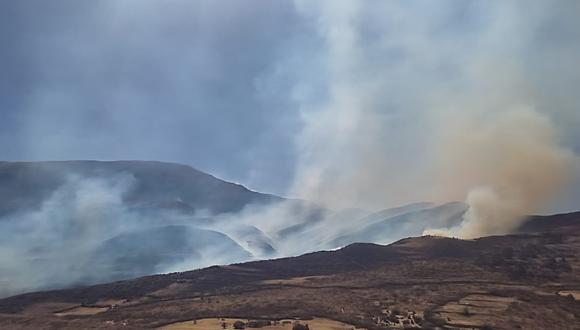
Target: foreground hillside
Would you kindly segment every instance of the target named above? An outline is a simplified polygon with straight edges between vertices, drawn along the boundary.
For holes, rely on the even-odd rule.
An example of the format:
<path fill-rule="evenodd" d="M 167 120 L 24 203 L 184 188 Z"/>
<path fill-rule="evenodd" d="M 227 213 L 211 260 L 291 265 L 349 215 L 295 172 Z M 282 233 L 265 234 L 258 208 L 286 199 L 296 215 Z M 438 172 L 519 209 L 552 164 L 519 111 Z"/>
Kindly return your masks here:
<path fill-rule="evenodd" d="M 0 328 L 5 329 L 79 329 L 102 328 L 137 329 L 163 327 L 203 330 L 203 325 L 219 324 L 221 317 L 248 320 L 263 320 L 247 324 L 258 327 L 269 321 L 298 318 L 307 323 L 314 317 L 311 330 L 326 329 L 324 325 L 333 320 L 368 329 L 407 327 L 423 328 L 536 329 L 580 329 L 580 315 L 580 213 L 532 218 L 522 226 L 520 234 L 464 240 L 435 237 L 408 238 L 386 246 L 370 244 L 354 244 L 335 251 L 312 253 L 297 257 L 212 267 L 194 271 L 146 277 L 133 280 L 74 289 L 27 294 L 0 300 Z"/>

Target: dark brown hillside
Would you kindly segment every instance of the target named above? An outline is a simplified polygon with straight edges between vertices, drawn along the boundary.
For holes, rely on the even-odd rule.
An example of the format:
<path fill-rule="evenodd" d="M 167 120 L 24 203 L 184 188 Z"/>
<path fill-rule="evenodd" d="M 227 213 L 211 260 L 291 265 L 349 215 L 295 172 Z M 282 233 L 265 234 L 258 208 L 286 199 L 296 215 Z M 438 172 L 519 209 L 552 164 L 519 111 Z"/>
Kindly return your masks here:
<path fill-rule="evenodd" d="M 531 233 L 538 232 L 542 233 L 547 232 L 561 232 L 580 231 L 580 226 L 578 225 L 579 213 L 574 213 L 570 213 L 545 216 L 532 216 L 527 219 L 527 221 L 517 230 L 522 233 Z"/>

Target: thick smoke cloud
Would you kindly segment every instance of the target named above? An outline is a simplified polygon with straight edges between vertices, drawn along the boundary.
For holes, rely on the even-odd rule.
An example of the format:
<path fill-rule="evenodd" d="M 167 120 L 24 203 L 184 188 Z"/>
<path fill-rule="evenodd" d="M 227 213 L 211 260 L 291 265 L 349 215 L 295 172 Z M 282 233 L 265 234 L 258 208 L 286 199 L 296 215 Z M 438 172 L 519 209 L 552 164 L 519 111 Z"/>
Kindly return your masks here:
<path fill-rule="evenodd" d="M 292 193 L 332 208 L 353 207 L 378 208 L 416 201 L 436 201 L 465 200 L 471 207 L 457 235 L 471 237 L 508 232 L 516 227 L 524 215 L 544 211 L 573 178 L 576 158 L 568 122 L 578 122 L 576 101 L 568 70 L 579 71 L 568 61 L 580 54 L 574 20 L 563 12 L 579 10 L 578 4 L 571 2 L 558 3 L 562 8 L 553 9 L 548 3 L 503 2 L 499 3 L 449 2 L 443 6 L 420 2 L 375 3 L 371 6 L 356 1 L 318 2 L 296 1 L 298 11 L 314 26 L 319 42 L 308 70 L 316 66 L 317 72 L 304 73 L 294 87 L 304 126 L 297 140 L 299 159 Z M 561 67 L 553 62 L 566 58 Z M 521 15 L 522 5 L 530 15 Z M 557 41 L 548 41 L 547 37 L 558 37 Z"/>
<path fill-rule="evenodd" d="M 508 233 L 517 228 L 525 216 L 542 210 L 562 189 L 571 178 L 577 158 L 571 151 L 560 146 L 556 130 L 553 124 L 548 118 L 529 108 L 513 108 L 491 116 L 457 116 L 454 125 L 448 125 L 440 152 L 442 173 L 451 188 L 467 191 L 466 202 L 470 207 L 461 225 L 446 234 L 466 238 L 473 238 L 487 235 Z M 426 233 L 445 234 L 445 230 Z"/>

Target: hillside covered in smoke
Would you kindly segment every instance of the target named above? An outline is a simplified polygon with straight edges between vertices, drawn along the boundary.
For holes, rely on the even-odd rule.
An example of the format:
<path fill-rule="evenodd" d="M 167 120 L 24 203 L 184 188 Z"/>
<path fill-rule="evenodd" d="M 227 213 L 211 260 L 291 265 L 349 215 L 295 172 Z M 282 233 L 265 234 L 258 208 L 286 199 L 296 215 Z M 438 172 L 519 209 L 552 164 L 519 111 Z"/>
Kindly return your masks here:
<path fill-rule="evenodd" d="M 427 203 L 418 203 L 374 213 L 359 209 L 329 210 L 304 201 L 287 199 L 253 192 L 239 185 L 228 183 L 187 166 L 168 163 L 129 161 L 113 162 L 72 161 L 66 162 L 0 163 L 0 236 L 0 279 L 3 296 L 19 292 L 109 281 L 165 272 L 193 269 L 215 264 L 224 264 L 262 258 L 288 256 L 325 249 L 334 249 L 356 242 L 388 243 L 403 237 L 420 235 L 425 229 L 456 226 L 466 209 L 463 203 L 451 203 L 438 206 Z"/>

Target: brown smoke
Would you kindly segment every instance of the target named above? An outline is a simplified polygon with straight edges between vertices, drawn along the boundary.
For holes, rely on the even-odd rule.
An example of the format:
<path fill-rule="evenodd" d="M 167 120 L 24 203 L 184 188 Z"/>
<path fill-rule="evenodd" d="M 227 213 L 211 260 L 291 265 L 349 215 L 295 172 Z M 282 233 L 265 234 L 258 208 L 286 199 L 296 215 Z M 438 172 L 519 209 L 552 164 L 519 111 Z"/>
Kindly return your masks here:
<path fill-rule="evenodd" d="M 470 207 L 461 225 L 457 228 L 436 232 L 466 238 L 472 238 L 488 235 L 509 233 L 520 225 L 522 217 L 540 211 L 561 189 L 569 178 L 575 159 L 573 153 L 559 145 L 555 127 L 548 118 L 530 108 L 519 107 L 486 117 L 472 115 L 457 119 L 456 124 L 441 142 L 441 170 L 446 171 L 444 176 L 448 181 L 446 186 L 456 189 L 468 191 L 465 201 Z"/>
<path fill-rule="evenodd" d="M 460 33 L 443 33 L 434 27 L 448 26 L 449 18 L 434 5 L 425 8 L 426 16 L 401 2 L 384 2 L 377 8 L 370 8 L 357 1 L 297 1 L 299 12 L 312 21 L 319 39 L 318 57 L 308 68 L 318 73 L 305 72 L 295 88 L 304 126 L 296 141 L 299 156 L 294 185 L 290 194 L 333 208 L 357 207 L 376 209 L 419 201 L 442 202 L 464 200 L 471 206 L 460 227 L 439 230 L 448 235 L 467 237 L 507 233 L 517 227 L 525 215 L 543 211 L 570 180 L 577 156 L 563 145 L 572 145 L 569 136 L 566 144 L 560 141 L 559 133 L 566 133 L 566 125 L 576 120 L 577 101 L 568 90 L 569 83 L 553 84 L 576 67 L 558 65 L 578 56 L 575 52 L 565 49 L 550 49 L 556 61 L 550 62 L 536 56 L 539 22 L 551 22 L 550 6 L 539 3 L 533 6 L 499 3 L 481 9 L 495 19 L 485 20 L 467 37 L 459 37 Z M 320 84 L 324 92 L 308 99 L 308 91 Z M 522 6 L 531 9 L 532 16 L 521 16 Z"/>

